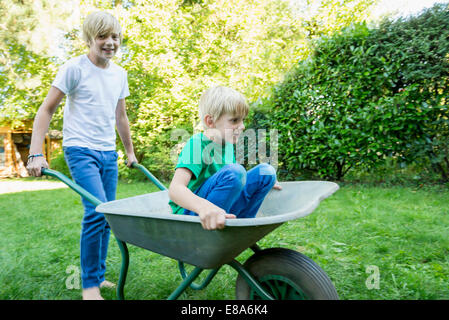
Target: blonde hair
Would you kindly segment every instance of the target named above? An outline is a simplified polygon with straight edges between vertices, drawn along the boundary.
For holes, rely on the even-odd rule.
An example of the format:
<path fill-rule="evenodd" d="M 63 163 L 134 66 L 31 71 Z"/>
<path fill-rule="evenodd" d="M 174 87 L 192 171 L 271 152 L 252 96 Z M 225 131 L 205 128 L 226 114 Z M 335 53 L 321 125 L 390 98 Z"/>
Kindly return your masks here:
<path fill-rule="evenodd" d="M 249 110 L 249 106 L 244 96 L 240 93 L 232 88 L 221 86 L 216 86 L 210 88 L 203 93 L 200 99 L 199 106 L 199 115 L 204 128 L 208 128 L 204 122 L 204 118 L 208 113 L 214 121 L 218 120 L 222 115 L 227 114 L 234 116 L 247 117 Z"/>
<path fill-rule="evenodd" d="M 123 37 L 121 27 L 117 19 L 112 15 L 106 12 L 101 11 L 95 12 L 88 15 L 83 24 L 83 31 L 82 33 L 83 39 L 87 44 L 90 47 L 91 42 L 96 39 L 99 35 L 104 34 L 109 35 L 115 33 L 119 35 L 121 44 Z"/>

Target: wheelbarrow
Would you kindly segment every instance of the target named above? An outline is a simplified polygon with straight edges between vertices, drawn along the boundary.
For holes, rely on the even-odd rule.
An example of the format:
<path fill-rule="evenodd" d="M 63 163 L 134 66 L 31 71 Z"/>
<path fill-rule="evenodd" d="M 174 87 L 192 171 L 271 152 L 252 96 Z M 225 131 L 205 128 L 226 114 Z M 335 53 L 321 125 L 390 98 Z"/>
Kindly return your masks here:
<path fill-rule="evenodd" d="M 323 181 L 307 181 L 281 182 L 282 191 L 271 190 L 264 200 L 255 218 L 235 219 L 227 219 L 224 229 L 211 231 L 203 229 L 198 216 L 178 215 L 172 214 L 169 205 L 168 189 L 142 165 L 133 162 L 132 167 L 139 168 L 161 191 L 103 203 L 60 172 L 49 169 L 42 169 L 43 174 L 55 177 L 96 206 L 96 211 L 103 213 L 115 236 L 122 256 L 122 264 L 117 289 L 117 299 L 125 299 L 124 290 L 129 264 L 129 256 L 127 243 L 177 260 L 183 282 L 169 295 L 168 300 L 175 300 L 189 287 L 195 290 L 204 289 L 212 280 L 222 266 L 227 264 L 237 271 L 236 298 L 240 300 L 260 300 L 339 299 L 336 289 L 327 275 L 313 260 L 296 251 L 283 248 L 262 249 L 256 244 L 259 240 L 285 222 L 306 216 L 314 211 L 320 202 L 340 189 L 336 183 Z M 239 263 L 235 258 L 249 247 L 255 253 L 243 264 Z M 206 268 L 209 272 L 200 284 L 194 282 Z M 186 272 L 185 263 L 195 267 L 190 273 Z"/>

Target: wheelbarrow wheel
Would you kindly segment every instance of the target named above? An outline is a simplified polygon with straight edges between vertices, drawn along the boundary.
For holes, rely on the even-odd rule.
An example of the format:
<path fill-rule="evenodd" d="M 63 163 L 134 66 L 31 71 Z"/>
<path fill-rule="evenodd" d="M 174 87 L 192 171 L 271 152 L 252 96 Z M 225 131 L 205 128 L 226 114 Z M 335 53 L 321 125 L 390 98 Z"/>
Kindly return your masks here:
<path fill-rule="evenodd" d="M 296 251 L 282 248 L 272 248 L 257 252 L 244 263 L 244 268 L 252 274 L 259 282 L 265 291 L 278 300 L 338 300 L 338 295 L 334 286 L 329 278 L 323 270 L 312 260 L 306 256 Z M 239 300 L 259 300 L 261 298 L 239 274 L 236 284 L 236 298 Z"/>

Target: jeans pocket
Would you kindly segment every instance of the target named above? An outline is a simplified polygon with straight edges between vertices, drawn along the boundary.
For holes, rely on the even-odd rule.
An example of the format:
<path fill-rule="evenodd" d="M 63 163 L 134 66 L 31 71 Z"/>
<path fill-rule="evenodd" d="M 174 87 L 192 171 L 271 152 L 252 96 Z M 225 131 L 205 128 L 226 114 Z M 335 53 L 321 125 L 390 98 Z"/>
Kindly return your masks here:
<path fill-rule="evenodd" d="M 107 151 L 103 153 L 104 159 L 108 162 L 116 162 L 118 158 L 118 153 L 115 151 Z"/>
<path fill-rule="evenodd" d="M 73 146 L 68 146 L 70 147 L 65 147 L 63 148 L 64 154 L 68 156 L 72 156 L 74 155 L 86 153 L 86 152 L 88 149 L 89 148 Z"/>

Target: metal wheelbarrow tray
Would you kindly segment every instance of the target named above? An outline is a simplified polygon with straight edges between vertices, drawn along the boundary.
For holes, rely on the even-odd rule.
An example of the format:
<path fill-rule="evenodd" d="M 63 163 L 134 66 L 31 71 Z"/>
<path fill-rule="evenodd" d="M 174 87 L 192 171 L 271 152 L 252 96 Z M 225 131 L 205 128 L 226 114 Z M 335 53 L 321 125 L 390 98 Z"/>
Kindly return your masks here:
<path fill-rule="evenodd" d="M 227 219 L 224 229 L 211 231 L 202 229 L 199 217 L 172 214 L 168 203 L 169 199 L 167 190 L 149 171 L 139 164 L 132 165 L 138 168 L 161 189 L 161 191 L 113 201 L 102 203 L 66 177 L 52 170 L 43 170 L 44 174 L 55 176 L 67 184 L 83 197 L 97 205 L 96 210 L 104 214 L 118 242 L 122 255 L 122 267 L 116 294 L 120 300 L 124 298 L 124 288 L 129 261 L 126 244 L 131 244 L 177 260 L 184 282 L 170 295 L 169 299 L 176 299 L 189 286 L 194 289 L 201 289 L 208 285 L 223 264 L 231 265 L 239 274 L 236 286 L 237 299 L 339 299 L 336 291 L 330 280 L 321 268 L 309 258 L 296 251 L 280 248 L 263 250 L 257 246 L 256 242 L 285 222 L 306 216 L 314 211 L 320 202 L 338 190 L 338 185 L 332 182 L 320 181 L 307 181 L 281 182 L 282 190 L 271 190 L 265 199 L 256 217 L 247 219 Z M 242 265 L 234 259 L 248 247 L 256 253 Z M 204 269 L 213 269 L 201 285 L 192 283 Z M 196 267 L 189 276 L 185 271 L 184 262 Z"/>

